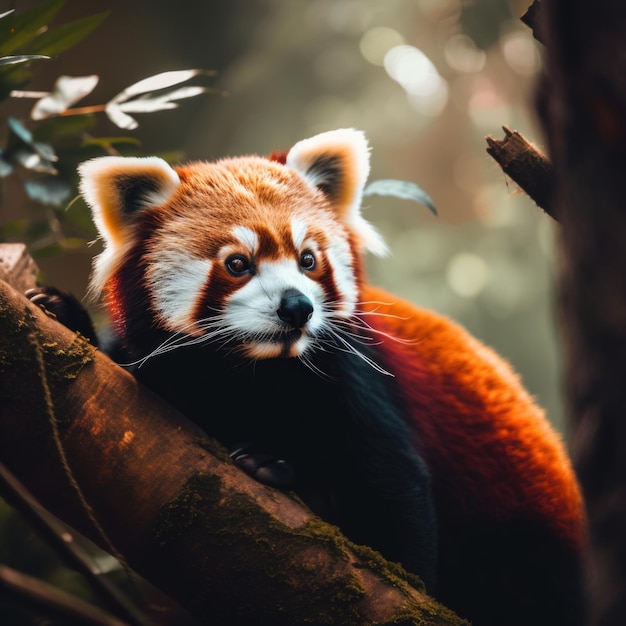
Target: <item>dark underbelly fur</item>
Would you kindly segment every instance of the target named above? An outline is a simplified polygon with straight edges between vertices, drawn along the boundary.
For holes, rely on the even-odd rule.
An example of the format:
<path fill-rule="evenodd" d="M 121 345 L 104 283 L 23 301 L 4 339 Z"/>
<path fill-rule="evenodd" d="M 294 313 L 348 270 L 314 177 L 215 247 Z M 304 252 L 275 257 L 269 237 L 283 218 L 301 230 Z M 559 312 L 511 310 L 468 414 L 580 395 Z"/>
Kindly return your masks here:
<path fill-rule="evenodd" d="M 275 359 L 247 362 L 226 357 L 206 348 L 183 348 L 153 359 L 132 373 L 230 449 L 252 442 L 254 448 L 289 463 L 295 474 L 294 491 L 322 518 L 337 525 L 353 541 L 371 546 L 421 576 L 428 586 L 433 586 L 436 556 L 436 526 L 428 470 L 416 451 L 401 408 L 394 378 L 380 373 L 356 355 L 344 352 L 325 353 L 315 362 L 324 376 L 310 370 L 297 359 Z M 370 357 L 380 363 L 378 355 L 370 353 Z"/>

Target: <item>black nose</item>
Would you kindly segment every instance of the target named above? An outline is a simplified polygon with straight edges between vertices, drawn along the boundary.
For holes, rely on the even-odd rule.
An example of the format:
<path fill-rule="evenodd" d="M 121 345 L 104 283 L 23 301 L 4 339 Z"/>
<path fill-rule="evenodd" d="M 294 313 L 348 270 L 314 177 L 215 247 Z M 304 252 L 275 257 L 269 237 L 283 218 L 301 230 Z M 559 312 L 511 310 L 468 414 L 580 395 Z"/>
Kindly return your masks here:
<path fill-rule="evenodd" d="M 295 289 L 288 289 L 283 294 L 277 314 L 280 319 L 294 328 L 302 328 L 311 317 L 314 309 L 311 300 L 299 291 Z"/>

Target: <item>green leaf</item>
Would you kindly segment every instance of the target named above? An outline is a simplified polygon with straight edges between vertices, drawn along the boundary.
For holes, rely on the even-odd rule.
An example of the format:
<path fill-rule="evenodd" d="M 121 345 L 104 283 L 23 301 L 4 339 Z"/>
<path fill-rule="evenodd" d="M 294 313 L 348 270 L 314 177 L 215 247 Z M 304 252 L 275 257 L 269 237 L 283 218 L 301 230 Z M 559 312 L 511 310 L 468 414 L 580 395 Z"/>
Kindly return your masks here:
<path fill-rule="evenodd" d="M 61 207 L 66 204 L 73 191 L 70 185 L 65 181 L 55 177 L 51 176 L 49 177 L 43 177 L 35 179 L 28 179 L 24 181 L 24 188 L 28 196 L 39 203 L 56 207 Z"/>
<path fill-rule="evenodd" d="M 15 65 L 35 60 L 48 59 L 51 57 L 44 55 L 10 55 L 8 56 L 0 57 L 0 66 Z"/>
<path fill-rule="evenodd" d="M 0 21 L 0 56 L 5 56 L 22 47 L 37 37 L 42 29 L 58 12 L 65 3 L 65 0 L 48 0 L 29 10 L 21 14 L 14 14 Z"/>
<path fill-rule="evenodd" d="M 15 219 L 0 225 L 0 241 L 17 240 L 24 239 L 25 234 L 27 233 L 30 226 L 30 220 L 26 219 Z"/>
<path fill-rule="evenodd" d="M 4 178 L 11 174 L 14 170 L 14 165 L 10 162 L 6 160 L 2 157 L 0 157 L 0 178 Z"/>
<path fill-rule="evenodd" d="M 0 100 L 4 100 L 10 97 L 13 91 L 23 89 L 32 79 L 32 73 L 29 69 L 31 64 L 14 64 L 12 65 L 0 65 Z"/>
<path fill-rule="evenodd" d="M 13 117 L 9 117 L 7 120 L 7 124 L 14 135 L 15 135 L 23 142 L 29 145 L 31 145 L 33 141 L 33 137 L 32 134 L 20 121 Z"/>
<path fill-rule="evenodd" d="M 29 48 L 29 52 L 47 55 L 51 56 L 55 56 L 73 46 L 88 35 L 110 14 L 106 11 L 89 17 L 80 19 L 70 23 L 52 29 L 37 38 Z"/>
<path fill-rule="evenodd" d="M 92 137 L 83 141 L 82 146 L 99 146 L 105 148 L 109 148 L 121 144 L 126 144 L 139 145 L 141 144 L 140 140 L 135 137 L 127 136 L 118 136 L 114 137 Z"/>
<path fill-rule="evenodd" d="M 430 196 L 420 187 L 412 182 L 393 179 L 381 179 L 368 184 L 363 193 L 364 196 L 373 195 L 392 196 L 417 202 L 427 207 L 433 214 L 438 215 L 437 210 Z"/>
<path fill-rule="evenodd" d="M 76 115 L 52 118 L 43 121 L 37 125 L 33 132 L 35 138 L 39 141 L 43 141 L 54 144 L 65 139 L 73 139 L 80 140 L 80 135 L 90 129 L 94 128 L 97 124 L 97 119 L 95 115 L 91 114 Z"/>

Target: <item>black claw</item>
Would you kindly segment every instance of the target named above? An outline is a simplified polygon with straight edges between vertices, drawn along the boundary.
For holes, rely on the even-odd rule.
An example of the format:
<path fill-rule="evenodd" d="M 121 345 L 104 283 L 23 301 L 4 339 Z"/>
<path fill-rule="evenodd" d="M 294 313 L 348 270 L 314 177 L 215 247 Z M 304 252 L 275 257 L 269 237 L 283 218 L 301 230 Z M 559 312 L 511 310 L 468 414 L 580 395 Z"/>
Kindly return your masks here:
<path fill-rule="evenodd" d="M 41 307 L 56 318 L 59 322 L 74 331 L 80 333 L 91 341 L 93 345 L 98 346 L 98 341 L 96 333 L 88 313 L 81 303 L 71 294 L 59 290 L 53 287 L 42 286 L 30 289 L 25 292 L 25 296 L 34 304 Z"/>
<path fill-rule="evenodd" d="M 256 445 L 252 443 L 239 444 L 230 452 L 230 456 L 237 465 L 248 474 L 263 484 L 282 489 L 288 489 L 294 486 L 295 480 L 295 473 L 290 463 L 283 459 L 279 459 L 272 455 L 254 450 Z"/>

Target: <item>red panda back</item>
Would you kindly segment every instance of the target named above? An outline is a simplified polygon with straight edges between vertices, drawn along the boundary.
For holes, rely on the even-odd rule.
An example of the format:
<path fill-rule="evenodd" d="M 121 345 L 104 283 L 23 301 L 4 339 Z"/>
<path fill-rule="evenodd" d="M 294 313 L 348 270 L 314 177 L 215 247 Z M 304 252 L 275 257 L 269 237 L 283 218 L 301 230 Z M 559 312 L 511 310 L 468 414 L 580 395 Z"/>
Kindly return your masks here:
<path fill-rule="evenodd" d="M 563 443 L 509 365 L 494 352 L 479 342 L 464 329 L 445 317 L 413 305 L 377 288 L 365 286 L 361 296 L 368 309 L 387 316 L 377 315 L 370 322 L 374 327 L 404 341 L 385 340 L 383 349 L 387 360 L 394 364 L 394 373 L 406 395 L 405 402 L 412 415 L 411 425 L 416 434 L 417 446 L 436 476 L 441 476 L 441 498 L 450 500 L 445 506 L 454 508 L 455 514 L 470 518 L 512 519 L 520 516 L 542 519 L 579 549 L 583 547 L 585 535 L 585 514 L 580 490 Z"/>

